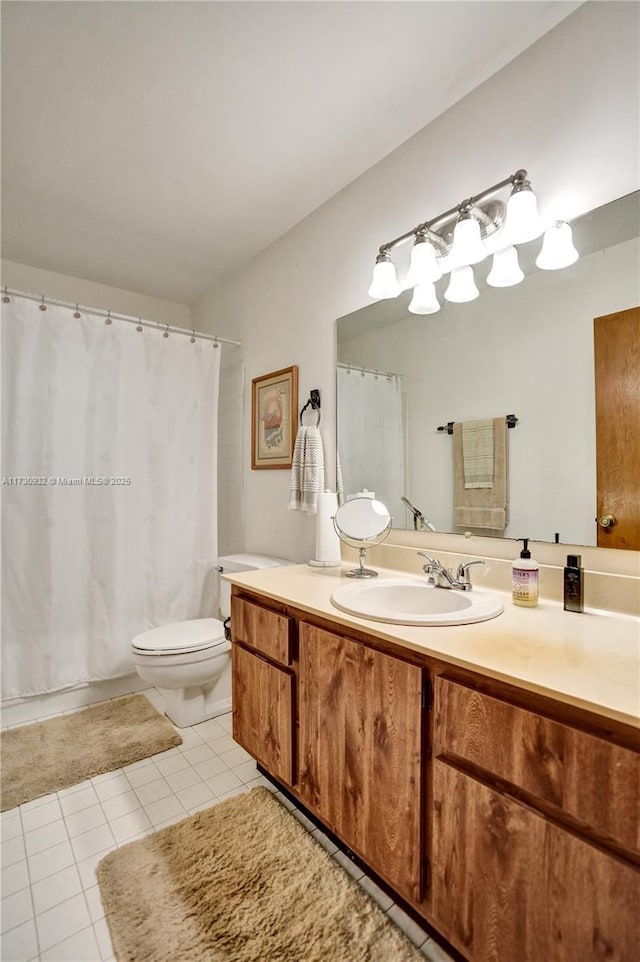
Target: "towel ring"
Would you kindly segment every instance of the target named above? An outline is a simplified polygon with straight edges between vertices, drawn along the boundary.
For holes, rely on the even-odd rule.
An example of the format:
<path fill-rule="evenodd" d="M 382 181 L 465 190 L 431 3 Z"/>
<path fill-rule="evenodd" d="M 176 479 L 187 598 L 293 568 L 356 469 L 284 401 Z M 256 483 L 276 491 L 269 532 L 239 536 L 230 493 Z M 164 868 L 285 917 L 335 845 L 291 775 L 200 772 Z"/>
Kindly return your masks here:
<path fill-rule="evenodd" d="M 312 389 L 310 393 L 310 397 L 300 411 L 300 424 L 302 427 L 303 421 L 303 415 L 306 409 L 309 407 L 313 410 L 317 411 L 317 418 L 316 427 L 319 426 L 321 418 L 320 401 L 320 392 L 316 389 Z"/>

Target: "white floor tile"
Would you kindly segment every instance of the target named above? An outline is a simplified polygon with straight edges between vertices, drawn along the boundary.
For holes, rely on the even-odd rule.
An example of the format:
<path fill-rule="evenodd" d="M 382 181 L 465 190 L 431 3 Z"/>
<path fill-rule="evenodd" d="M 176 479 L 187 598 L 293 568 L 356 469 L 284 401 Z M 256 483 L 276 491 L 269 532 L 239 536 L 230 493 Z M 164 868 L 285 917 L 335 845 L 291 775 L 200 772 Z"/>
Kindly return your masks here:
<path fill-rule="evenodd" d="M 204 761 L 194 764 L 193 767 L 200 777 L 204 779 L 207 779 L 218 774 L 228 771 L 227 766 L 219 756 L 215 755 Z"/>
<path fill-rule="evenodd" d="M 33 907 L 30 890 L 27 887 L 13 894 L 7 895 L 1 899 L 0 908 L 1 932 L 5 932 L 23 924 L 33 918 Z"/>
<path fill-rule="evenodd" d="M 393 905 L 387 912 L 388 916 L 394 921 L 416 947 L 421 947 L 427 938 L 427 933 L 397 905 Z"/>
<path fill-rule="evenodd" d="M 22 824 L 19 809 L 14 809 L 7 813 L 2 813 L 5 815 L 9 814 L 10 817 L 2 819 L 1 826 L 1 835 L 3 842 L 12 839 L 21 835 L 22 831 Z"/>
<path fill-rule="evenodd" d="M 105 917 L 105 910 L 101 898 L 99 885 L 95 885 L 86 890 L 85 891 L 85 896 L 89 910 L 90 915 L 94 923 Z"/>
<path fill-rule="evenodd" d="M 26 859 L 2 869 L 1 876 L 1 887 L 2 897 L 8 896 L 13 894 L 30 885 Z"/>
<path fill-rule="evenodd" d="M 334 860 L 339 863 L 351 877 L 358 881 L 364 876 L 364 872 L 341 851 L 336 851 L 333 855 Z"/>
<path fill-rule="evenodd" d="M 153 761 L 151 757 L 146 757 L 134 762 L 133 762 L 123 767 L 122 771 L 128 774 L 133 771 L 137 771 L 148 766 L 153 764 Z"/>
<path fill-rule="evenodd" d="M 229 799 L 245 793 L 248 791 L 247 786 L 243 784 L 242 787 L 235 788 L 230 791 L 225 793 L 219 797 L 219 801 L 225 801 Z"/>
<path fill-rule="evenodd" d="M 110 826 L 118 844 L 128 841 L 151 828 L 151 823 L 147 815 L 142 809 L 124 815 L 110 822 Z"/>
<path fill-rule="evenodd" d="M 40 914 L 81 892 L 82 888 L 79 873 L 76 865 L 71 865 L 59 871 L 32 885 L 33 900 L 36 913 Z"/>
<path fill-rule="evenodd" d="M 225 734 L 210 742 L 211 747 L 216 753 L 221 755 L 234 749 L 239 747 L 230 734 Z"/>
<path fill-rule="evenodd" d="M 189 767 L 189 761 L 185 758 L 184 754 L 177 749 L 173 749 L 167 753 L 163 753 L 163 755 L 159 756 L 155 762 L 156 766 L 163 776 L 177 772 Z"/>
<path fill-rule="evenodd" d="M 317 827 L 314 822 L 310 819 L 301 811 L 295 808 L 291 812 L 292 816 L 303 825 L 304 828 L 309 832 L 313 832 Z"/>
<path fill-rule="evenodd" d="M 27 810 L 22 813 L 22 823 L 24 832 L 28 832 L 35 829 L 46 825 L 62 818 L 62 812 L 59 800 L 54 796 L 51 800 L 44 804 L 32 809 Z"/>
<path fill-rule="evenodd" d="M 94 789 L 98 799 L 102 802 L 109 800 L 122 794 L 130 791 L 132 787 L 127 777 L 122 771 L 118 771 L 115 776 L 106 781 L 94 782 Z"/>
<path fill-rule="evenodd" d="M 231 735 L 232 729 L 232 713 L 230 712 L 223 715 L 217 717 L 215 720 L 220 726 L 224 730 Z"/>
<path fill-rule="evenodd" d="M 140 808 L 142 804 L 134 791 L 131 789 L 128 791 L 106 800 L 102 802 L 102 808 L 109 822 L 124 815 L 128 814 Z"/>
<path fill-rule="evenodd" d="M 186 816 L 186 811 L 176 796 L 172 795 L 171 796 L 151 803 L 144 808 L 154 826 L 180 815 Z"/>
<path fill-rule="evenodd" d="M 422 954 L 427 958 L 428 962 L 453 962 L 453 958 L 435 942 L 431 938 L 427 938 L 426 942 L 421 947 Z"/>
<path fill-rule="evenodd" d="M 190 766 L 187 769 L 167 775 L 166 780 L 169 785 L 174 792 L 188 788 L 203 782 L 198 773 Z"/>
<path fill-rule="evenodd" d="M 5 840 L 3 839 L 0 848 L 0 859 L 3 868 L 24 859 L 26 854 L 24 840 L 22 833 L 18 836 Z"/>
<path fill-rule="evenodd" d="M 208 786 L 203 782 L 199 780 L 197 784 L 191 786 L 177 791 L 176 796 L 187 811 L 192 809 L 205 803 L 213 804 L 216 799 L 214 794 Z"/>
<path fill-rule="evenodd" d="M 204 743 L 202 738 L 193 728 L 176 729 L 177 734 L 179 734 L 183 741 L 179 748 L 183 752 L 193 747 L 199 746 Z"/>
<path fill-rule="evenodd" d="M 53 846 L 67 840 L 67 832 L 65 824 L 63 820 L 57 821 L 25 833 L 24 838 L 27 855 L 31 856 L 37 853 Z"/>
<path fill-rule="evenodd" d="M 91 925 L 91 921 L 85 899 L 83 894 L 79 894 L 35 917 L 41 954 Z"/>
<path fill-rule="evenodd" d="M 216 752 L 207 744 L 201 742 L 200 744 L 186 749 L 182 753 L 184 757 L 188 760 L 191 765 L 204 761 L 215 756 Z"/>
<path fill-rule="evenodd" d="M 67 840 L 41 852 L 29 857 L 28 862 L 29 872 L 32 884 L 53 874 L 74 863 L 74 856 L 70 842 Z"/>
<path fill-rule="evenodd" d="M 41 954 L 41 962 L 101 962 L 101 957 L 93 927 L 89 926 L 78 932 Z"/>
<path fill-rule="evenodd" d="M 83 781 L 67 787 L 58 791 L 57 794 L 59 799 L 85 791 L 93 786 L 90 778 Z"/>
<path fill-rule="evenodd" d="M 154 764 L 150 764 L 138 769 L 133 769 L 125 768 L 124 771 L 128 780 L 133 788 L 138 788 L 157 780 L 162 776 Z"/>
<path fill-rule="evenodd" d="M 287 810 L 291 811 L 296 808 L 295 804 L 286 796 L 282 793 L 277 793 L 277 797 L 280 804 L 284 806 Z"/>
<path fill-rule="evenodd" d="M 42 795 L 28 802 L 26 802 L 20 805 L 20 811 L 23 813 L 27 811 L 30 811 L 44 804 L 48 803 L 56 798 L 56 793 L 49 793 L 51 794 Z"/>
<path fill-rule="evenodd" d="M 310 833 L 327 852 L 327 853 L 331 855 L 338 851 L 337 847 L 326 834 L 319 829 L 315 829 Z M 387 908 L 392 904 L 390 899 Z"/>
<path fill-rule="evenodd" d="M 265 788 L 273 794 L 278 794 L 278 791 L 275 785 L 267 779 L 261 775 L 258 775 L 257 777 L 246 783 L 249 790 L 257 787 L 261 787 Z"/>
<path fill-rule="evenodd" d="M 117 769 L 96 775 L 91 777 L 91 784 L 95 787 L 108 781 L 110 781 L 115 778 L 122 774 L 121 769 Z"/>
<path fill-rule="evenodd" d="M 113 948 L 108 925 L 105 919 L 101 919 L 94 924 L 94 930 L 103 962 L 108 962 L 113 956 Z"/>
<path fill-rule="evenodd" d="M 99 827 L 77 836 L 70 841 L 73 849 L 76 860 L 79 862 L 97 853 L 115 846 L 115 840 L 109 826 L 105 824 Z"/>
<path fill-rule="evenodd" d="M 72 838 L 79 835 L 106 824 L 106 819 L 101 806 L 97 804 L 90 807 L 66 816 L 65 820 L 69 837 Z"/>
<path fill-rule="evenodd" d="M 2 962 L 24 962 L 38 957 L 38 946 L 35 923 L 32 919 L 2 935 Z"/>
<path fill-rule="evenodd" d="M 228 733 L 219 723 L 216 719 L 211 719 L 194 726 L 195 732 L 207 743 L 211 743 L 216 739 L 220 738 Z"/>
<path fill-rule="evenodd" d="M 393 899 L 386 894 L 372 879 L 365 875 L 359 879 L 360 886 L 370 895 L 383 911 L 387 912 L 393 905 Z"/>
<path fill-rule="evenodd" d="M 206 780 L 206 783 L 216 795 L 221 796 L 235 788 L 240 787 L 243 783 L 232 771 L 223 771 Z"/>
<path fill-rule="evenodd" d="M 251 781 L 256 778 L 257 772 L 256 763 L 252 761 L 250 762 L 245 762 L 233 768 L 234 773 L 245 783 Z"/>
<path fill-rule="evenodd" d="M 167 781 L 163 778 L 159 778 L 151 782 L 143 785 L 136 788 L 135 792 L 141 803 L 145 806 L 171 795 L 172 791 Z"/>
<path fill-rule="evenodd" d="M 61 797 L 60 802 L 63 814 L 66 816 L 74 814 L 97 804 L 99 800 L 93 785 L 90 784 L 81 790 Z"/>
<path fill-rule="evenodd" d="M 91 887 L 97 883 L 96 869 L 101 860 L 116 846 L 114 842 L 109 848 L 93 854 L 85 859 L 78 861 L 77 865 L 81 880 L 82 885 L 85 890 Z"/>

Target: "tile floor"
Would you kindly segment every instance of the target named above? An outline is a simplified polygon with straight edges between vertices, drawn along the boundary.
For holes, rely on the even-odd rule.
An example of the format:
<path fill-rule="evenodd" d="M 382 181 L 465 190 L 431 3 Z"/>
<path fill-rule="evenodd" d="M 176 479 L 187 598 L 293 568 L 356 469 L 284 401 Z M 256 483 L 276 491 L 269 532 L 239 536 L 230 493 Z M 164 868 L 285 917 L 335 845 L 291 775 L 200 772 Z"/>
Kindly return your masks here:
<path fill-rule="evenodd" d="M 181 746 L 36 800 L 1 814 L 1 914 L 0 957 L 3 962 L 115 962 L 95 874 L 96 865 L 110 850 L 156 830 L 210 805 L 261 784 L 275 791 L 274 787 L 257 772 L 254 760 L 232 739 L 230 713 L 180 732 L 184 742 Z M 431 962 L 448 962 L 449 956 L 319 830 L 286 798 L 278 792 L 277 797 L 380 905 Z M 161 710 L 163 701 L 153 688 L 143 693 Z"/>

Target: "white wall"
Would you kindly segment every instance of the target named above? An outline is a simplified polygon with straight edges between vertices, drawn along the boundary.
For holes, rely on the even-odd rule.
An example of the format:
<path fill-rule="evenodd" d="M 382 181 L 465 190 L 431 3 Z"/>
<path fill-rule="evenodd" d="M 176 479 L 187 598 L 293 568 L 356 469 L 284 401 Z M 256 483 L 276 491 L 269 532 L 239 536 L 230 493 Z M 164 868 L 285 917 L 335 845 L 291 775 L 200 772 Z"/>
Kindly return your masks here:
<path fill-rule="evenodd" d="M 528 169 L 542 209 L 568 219 L 640 187 L 638 164 L 638 7 L 637 3 L 587 3 L 506 67 L 434 121 L 262 253 L 242 271 L 193 305 L 195 326 L 242 339 L 248 386 L 252 377 L 293 364 L 299 364 L 301 402 L 315 386 L 322 394 L 322 424 L 329 480 L 333 480 L 335 437 L 335 319 L 365 304 L 372 263 L 379 245 L 523 166 Z M 288 511 L 288 471 L 250 471 L 250 405 L 245 403 L 244 472 L 245 548 L 304 560 L 312 556 L 314 543 L 313 521 L 300 513 Z"/>
<path fill-rule="evenodd" d="M 634 239 L 584 256 L 573 266 L 561 272 L 535 271 L 519 286 L 501 289 L 482 286 L 480 298 L 468 304 L 444 304 L 437 314 L 419 317 L 408 313 L 391 325 L 343 341 L 342 332 L 349 327 L 349 319 L 339 323 L 338 358 L 345 363 L 402 374 L 407 403 L 408 449 L 407 493 L 440 531 L 452 531 L 453 440 L 436 429 L 447 421 L 494 417 L 513 412 L 520 419 L 516 429 L 508 431 L 510 518 L 504 536 L 553 541 L 556 530 L 565 544 L 595 544 L 596 483 L 593 318 L 638 305 L 639 299 L 640 240 Z M 345 490 L 353 489 L 343 464 Z M 357 483 L 375 485 L 365 474 Z M 367 320 L 358 311 L 358 327 Z M 447 282 L 446 277 L 438 286 L 440 295 Z M 408 511 L 403 524 L 412 527 Z M 482 277 L 490 268 L 486 261 Z"/>
<path fill-rule="evenodd" d="M 6 260 L 1 261 L 1 286 L 56 299 L 77 302 L 86 306 L 128 315 L 181 327 L 191 327 L 191 308 L 187 305 L 174 303 L 141 294 Z"/>

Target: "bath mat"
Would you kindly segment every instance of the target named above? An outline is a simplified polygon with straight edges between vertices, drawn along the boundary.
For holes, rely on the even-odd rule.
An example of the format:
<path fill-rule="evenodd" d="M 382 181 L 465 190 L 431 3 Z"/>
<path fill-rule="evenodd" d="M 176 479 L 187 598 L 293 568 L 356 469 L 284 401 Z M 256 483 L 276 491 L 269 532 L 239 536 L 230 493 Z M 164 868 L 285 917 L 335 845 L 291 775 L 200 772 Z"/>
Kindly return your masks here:
<path fill-rule="evenodd" d="M 168 720 L 157 711 L 142 694 L 134 694 L 98 704 L 81 711 L 2 732 L 0 736 L 2 763 L 0 789 L 2 811 L 80 782 L 92 776 L 113 770 L 181 744 L 182 740 Z"/>
<path fill-rule="evenodd" d="M 108 854 L 99 864 L 97 874 L 117 962 L 299 962 L 424 962 L 424 957 L 371 899 L 265 788 L 258 788 L 212 807 Z"/>

